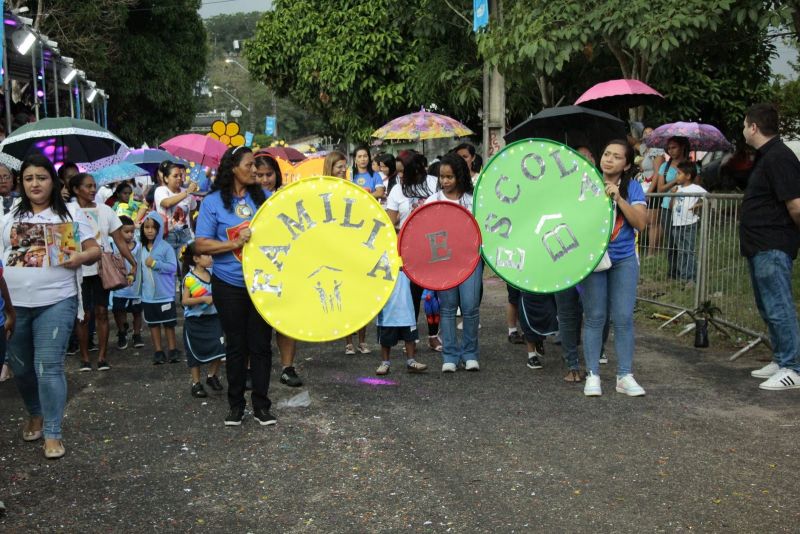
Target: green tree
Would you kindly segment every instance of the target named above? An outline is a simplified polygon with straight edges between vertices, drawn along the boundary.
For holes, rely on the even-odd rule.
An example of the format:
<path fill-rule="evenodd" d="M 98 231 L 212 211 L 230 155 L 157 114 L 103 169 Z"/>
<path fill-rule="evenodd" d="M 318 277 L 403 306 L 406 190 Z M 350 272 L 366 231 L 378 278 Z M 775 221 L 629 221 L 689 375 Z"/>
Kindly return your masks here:
<path fill-rule="evenodd" d="M 197 12 L 201 0 L 99 0 L 91 2 L 72 2 L 68 0 L 52 0 L 46 4 L 37 23 L 45 34 L 58 41 L 63 54 L 74 57 L 76 65 L 109 94 L 109 128 L 131 144 L 146 142 L 153 144 L 188 128 L 194 115 L 193 85 L 204 74 L 206 58 L 205 30 Z M 37 10 L 40 2 L 30 1 L 29 8 Z"/>
<path fill-rule="evenodd" d="M 212 17 L 205 20 L 205 24 L 213 54 L 218 56 L 224 54 L 238 53 L 242 46 L 245 40 L 250 38 L 254 35 L 257 22 L 261 14 L 260 12 L 242 12 L 231 14 L 223 14 Z M 239 50 L 234 49 L 233 44 L 235 40 L 239 42 Z"/>
<path fill-rule="evenodd" d="M 334 130 L 357 140 L 367 140 L 370 132 L 391 118 L 436 104 L 436 108 L 459 119 L 470 118 L 477 120 L 477 110 L 480 104 L 480 74 L 475 45 L 468 28 L 448 6 L 429 0 L 376 0 L 369 2 L 350 0 L 334 3 L 321 0 L 278 0 L 274 11 L 266 13 L 258 24 L 255 37 L 246 43 L 244 55 L 248 59 L 253 75 L 283 95 L 290 95 L 297 103 L 321 116 Z M 469 4 L 466 0 L 457 0 L 458 10 Z"/>

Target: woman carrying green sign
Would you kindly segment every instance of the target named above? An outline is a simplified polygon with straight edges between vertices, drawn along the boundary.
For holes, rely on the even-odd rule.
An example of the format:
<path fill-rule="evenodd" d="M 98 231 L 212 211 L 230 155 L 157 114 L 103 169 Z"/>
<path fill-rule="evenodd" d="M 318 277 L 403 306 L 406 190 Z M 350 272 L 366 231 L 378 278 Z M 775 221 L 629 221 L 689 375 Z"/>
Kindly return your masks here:
<path fill-rule="evenodd" d="M 646 392 L 635 380 L 632 373 L 634 342 L 633 311 L 639 272 L 639 262 L 636 253 L 635 231 L 641 232 L 647 224 L 646 202 L 642 187 L 636 180 L 632 180 L 629 172 L 634 159 L 633 149 L 623 140 L 614 140 L 607 145 L 601 157 L 600 166 L 605 184 L 605 193 L 615 204 L 616 218 L 607 251 L 612 266 L 605 270 L 592 272 L 583 282 L 585 323 L 584 353 L 588 374 L 584 389 L 585 396 L 598 396 L 602 394 L 599 372 L 599 362 L 602 349 L 603 329 L 608 313 L 614 328 L 614 340 L 618 363 L 616 391 L 631 396 L 643 396 Z"/>

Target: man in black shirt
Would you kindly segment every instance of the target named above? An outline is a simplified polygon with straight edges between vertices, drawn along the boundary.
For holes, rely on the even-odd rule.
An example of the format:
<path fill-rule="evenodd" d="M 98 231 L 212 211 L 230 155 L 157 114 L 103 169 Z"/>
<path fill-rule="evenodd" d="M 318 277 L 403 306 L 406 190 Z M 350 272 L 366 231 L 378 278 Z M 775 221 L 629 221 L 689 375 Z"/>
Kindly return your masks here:
<path fill-rule="evenodd" d="M 756 104 L 748 110 L 745 117 L 743 134 L 746 142 L 758 151 L 743 199 L 740 226 L 740 246 L 742 255 L 748 260 L 756 303 L 761 316 L 767 325 L 773 349 L 773 362 L 751 373 L 755 378 L 767 378 L 759 387 L 768 390 L 800 389 L 800 331 L 792 291 L 792 269 L 800 244 L 800 161 L 778 136 L 778 111 L 772 104 Z"/>

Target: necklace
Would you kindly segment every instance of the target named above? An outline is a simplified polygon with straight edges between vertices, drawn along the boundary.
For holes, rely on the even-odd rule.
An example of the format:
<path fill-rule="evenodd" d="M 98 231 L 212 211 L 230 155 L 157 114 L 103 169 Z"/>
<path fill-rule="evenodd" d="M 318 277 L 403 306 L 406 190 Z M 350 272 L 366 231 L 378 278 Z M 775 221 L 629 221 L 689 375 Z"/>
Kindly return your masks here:
<path fill-rule="evenodd" d="M 236 199 L 237 203 L 235 210 L 237 216 L 243 219 L 249 219 L 253 216 L 253 211 L 251 207 L 247 204 L 245 195 L 242 197 Z"/>

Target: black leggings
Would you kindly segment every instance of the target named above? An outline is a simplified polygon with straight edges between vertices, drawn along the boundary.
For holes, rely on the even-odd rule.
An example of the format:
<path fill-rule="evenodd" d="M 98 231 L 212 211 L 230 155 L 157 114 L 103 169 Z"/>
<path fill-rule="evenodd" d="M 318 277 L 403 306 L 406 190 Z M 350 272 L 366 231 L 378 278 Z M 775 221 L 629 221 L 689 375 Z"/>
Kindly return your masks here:
<path fill-rule="evenodd" d="M 232 409 L 245 409 L 246 403 L 244 395 L 248 357 L 250 362 L 253 389 L 251 398 L 254 409 L 259 408 L 270 410 L 271 402 L 268 397 L 269 379 L 272 362 L 271 342 L 272 328 L 260 315 L 253 305 L 245 288 L 231 285 L 212 275 L 211 281 L 213 297 L 225 335 L 226 363 L 226 372 L 228 383 L 228 396 L 229 404 Z"/>

